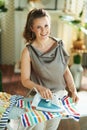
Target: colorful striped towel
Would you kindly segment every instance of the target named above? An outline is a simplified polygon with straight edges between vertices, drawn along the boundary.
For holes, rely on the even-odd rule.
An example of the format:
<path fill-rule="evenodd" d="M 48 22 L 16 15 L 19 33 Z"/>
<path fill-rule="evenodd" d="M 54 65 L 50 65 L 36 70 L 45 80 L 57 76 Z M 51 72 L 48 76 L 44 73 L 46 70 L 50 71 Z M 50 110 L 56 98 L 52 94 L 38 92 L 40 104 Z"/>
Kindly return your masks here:
<path fill-rule="evenodd" d="M 26 113 L 25 113 L 20 116 L 21 120 L 22 123 L 24 127 L 27 127 L 32 126 L 38 123 L 49 120 L 53 118 L 59 117 L 58 118 L 66 117 L 76 119 L 74 120 L 79 121 L 80 114 L 77 112 L 75 104 L 72 102 L 72 98 L 71 98 L 67 96 L 65 97 L 63 97 L 60 101 L 60 107 L 61 107 L 65 110 L 61 112 L 55 112 L 57 113 L 51 112 L 39 111 L 33 108 L 31 108 L 31 105 L 30 105 L 32 101 L 32 99 L 27 100 L 29 101 L 25 100 L 18 100 L 17 105 L 16 103 L 17 107 L 24 108 L 25 108 L 26 111 L 27 109 Z"/>
<path fill-rule="evenodd" d="M 79 112 L 77 112 L 76 106 L 74 102 L 73 104 L 72 98 L 71 98 L 67 96 L 66 96 L 64 97 L 63 97 L 61 101 L 62 101 L 62 105 L 67 114 L 67 116 L 72 118 L 77 121 L 79 121 L 80 116 Z"/>

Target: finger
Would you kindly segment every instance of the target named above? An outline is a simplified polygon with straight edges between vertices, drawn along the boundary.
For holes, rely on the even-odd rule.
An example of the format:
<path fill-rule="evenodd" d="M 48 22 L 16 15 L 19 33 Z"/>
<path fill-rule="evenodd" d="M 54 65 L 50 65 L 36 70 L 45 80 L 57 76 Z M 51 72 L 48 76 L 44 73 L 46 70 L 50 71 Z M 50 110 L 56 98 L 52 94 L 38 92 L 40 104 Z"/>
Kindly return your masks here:
<path fill-rule="evenodd" d="M 75 97 L 73 95 L 72 99 L 75 104 Z"/>
<path fill-rule="evenodd" d="M 42 92 L 41 95 L 43 98 L 46 98 L 46 93 L 44 92 Z"/>
<path fill-rule="evenodd" d="M 73 103 L 74 101 L 75 103 L 74 98 L 71 98 L 73 99 Z"/>
<path fill-rule="evenodd" d="M 77 97 L 75 102 L 77 103 L 79 100 L 79 98 Z"/>
<path fill-rule="evenodd" d="M 79 98 L 77 97 L 73 97 L 73 102 L 76 103 L 78 102 Z"/>
<path fill-rule="evenodd" d="M 48 99 L 52 99 L 52 93 L 48 88 L 46 91 L 46 96 Z"/>
<path fill-rule="evenodd" d="M 53 96 L 51 91 L 49 89 L 49 98 L 52 99 L 52 95 Z"/>

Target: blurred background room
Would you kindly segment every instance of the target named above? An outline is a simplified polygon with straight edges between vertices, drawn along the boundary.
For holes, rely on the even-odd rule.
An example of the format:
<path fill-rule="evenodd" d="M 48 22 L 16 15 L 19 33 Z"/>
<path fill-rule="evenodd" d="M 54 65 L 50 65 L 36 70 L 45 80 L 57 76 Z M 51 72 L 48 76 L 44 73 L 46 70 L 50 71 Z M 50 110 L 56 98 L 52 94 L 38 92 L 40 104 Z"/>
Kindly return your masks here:
<path fill-rule="evenodd" d="M 21 67 L 20 69 L 21 63 L 20 61 L 21 57 L 21 53 L 23 49 L 25 46 L 25 42 L 23 36 L 22 36 L 27 15 L 30 10 L 34 8 L 43 8 L 47 10 L 51 17 L 51 22 L 52 26 L 51 31 L 51 35 L 55 37 L 63 40 L 65 48 L 68 52 L 70 56 L 70 59 L 68 64 L 72 73 L 76 86 L 79 96 L 83 97 L 83 99 L 87 100 L 87 0 L 0 0 L 0 91 L 4 91 L 11 94 L 16 94 L 25 96 L 26 95 L 27 89 L 22 86 L 20 79 L 20 73 Z M 63 119 L 58 130 L 66 130 L 64 129 L 71 130 L 87 130 L 86 116 L 81 118 L 80 122 L 76 122 L 68 119 L 66 122 Z"/>

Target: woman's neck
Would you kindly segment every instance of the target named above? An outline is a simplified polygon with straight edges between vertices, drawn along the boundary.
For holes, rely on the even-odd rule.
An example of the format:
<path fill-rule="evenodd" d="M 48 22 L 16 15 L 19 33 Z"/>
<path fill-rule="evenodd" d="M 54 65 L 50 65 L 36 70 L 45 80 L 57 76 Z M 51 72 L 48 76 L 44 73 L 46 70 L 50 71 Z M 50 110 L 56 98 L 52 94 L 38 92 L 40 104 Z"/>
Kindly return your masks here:
<path fill-rule="evenodd" d="M 46 52 L 50 50 L 56 46 L 57 44 L 55 40 L 50 37 L 49 38 L 45 40 L 41 40 L 41 41 L 36 39 L 32 44 L 34 47 L 43 52 Z"/>
<path fill-rule="evenodd" d="M 50 44 L 51 40 L 49 37 L 47 39 L 43 40 L 36 39 L 33 44 L 34 46 L 38 47 L 43 48 L 49 44 Z"/>

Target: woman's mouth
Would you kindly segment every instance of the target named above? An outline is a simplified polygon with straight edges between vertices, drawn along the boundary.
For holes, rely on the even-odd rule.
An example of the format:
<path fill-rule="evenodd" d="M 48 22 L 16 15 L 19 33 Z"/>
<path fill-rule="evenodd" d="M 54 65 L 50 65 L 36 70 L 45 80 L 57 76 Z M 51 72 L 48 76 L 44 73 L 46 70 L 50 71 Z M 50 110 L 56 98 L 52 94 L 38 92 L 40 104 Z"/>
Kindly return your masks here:
<path fill-rule="evenodd" d="M 41 34 L 41 36 L 45 37 L 46 36 L 48 35 L 46 34 Z"/>

